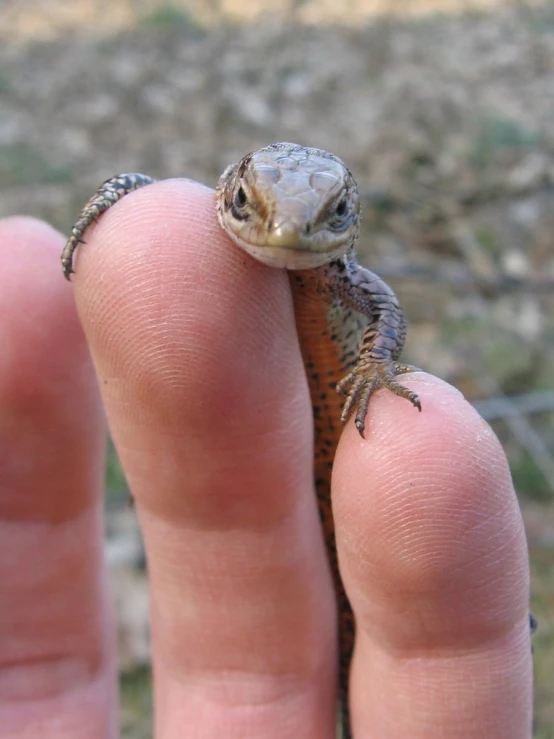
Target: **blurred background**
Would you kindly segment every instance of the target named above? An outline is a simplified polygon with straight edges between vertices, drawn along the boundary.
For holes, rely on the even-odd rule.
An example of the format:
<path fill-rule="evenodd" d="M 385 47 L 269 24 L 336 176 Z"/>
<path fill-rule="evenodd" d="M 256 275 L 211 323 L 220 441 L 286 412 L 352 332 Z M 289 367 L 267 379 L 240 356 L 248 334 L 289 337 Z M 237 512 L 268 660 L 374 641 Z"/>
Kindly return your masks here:
<path fill-rule="evenodd" d="M 554 1 L 506 0 L 192 0 L 2 0 L 0 8 L 0 216 L 23 212 L 44 218 L 66 233 L 86 199 L 103 179 L 119 171 L 142 171 L 161 178 L 187 176 L 214 186 L 224 167 L 250 150 L 281 139 L 327 148 L 345 159 L 359 181 L 363 206 L 362 261 L 390 282 L 399 295 L 410 324 L 405 359 L 456 384 L 492 424 L 508 454 L 527 529 L 532 563 L 532 606 L 541 624 L 535 640 L 536 700 L 536 739 L 554 739 Z M 127 508 L 125 480 L 111 449 L 107 471 L 107 551 L 118 617 L 124 737 L 142 739 L 152 736 L 145 563 L 133 510 Z"/>

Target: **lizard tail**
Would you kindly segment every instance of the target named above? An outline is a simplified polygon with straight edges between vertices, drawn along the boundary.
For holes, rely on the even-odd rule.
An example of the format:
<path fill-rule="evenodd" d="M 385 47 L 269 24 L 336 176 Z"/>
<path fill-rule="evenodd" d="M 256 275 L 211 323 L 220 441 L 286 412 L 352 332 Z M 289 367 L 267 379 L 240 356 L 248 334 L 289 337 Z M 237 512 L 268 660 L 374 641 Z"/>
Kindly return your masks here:
<path fill-rule="evenodd" d="M 354 624 L 354 618 L 352 610 L 341 583 L 339 587 L 338 597 L 339 613 L 339 697 L 341 739 L 352 739 L 352 735 L 350 723 L 349 694 L 349 680 L 350 668 L 353 650 L 355 629 Z"/>

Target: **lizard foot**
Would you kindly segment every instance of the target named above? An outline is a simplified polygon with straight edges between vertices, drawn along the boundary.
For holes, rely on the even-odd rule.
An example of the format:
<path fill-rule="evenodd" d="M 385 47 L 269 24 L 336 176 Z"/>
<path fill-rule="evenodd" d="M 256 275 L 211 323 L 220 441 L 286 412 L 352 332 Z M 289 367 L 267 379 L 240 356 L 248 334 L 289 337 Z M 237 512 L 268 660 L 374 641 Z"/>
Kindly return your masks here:
<path fill-rule="evenodd" d="M 377 389 L 384 387 L 396 394 L 409 400 L 417 409 L 421 411 L 421 405 L 418 395 L 396 381 L 395 377 L 400 374 L 417 371 L 416 367 L 392 361 L 384 363 L 361 359 L 353 370 L 336 385 L 337 392 L 346 396 L 346 399 L 341 417 L 341 422 L 345 423 L 350 416 L 355 406 L 357 406 L 355 424 L 361 436 L 364 437 L 365 422 L 370 398 Z"/>
<path fill-rule="evenodd" d="M 154 182 L 151 177 L 137 173 L 118 174 L 106 180 L 86 203 L 81 212 L 78 221 L 74 224 L 69 238 L 63 250 L 61 258 L 63 274 L 68 281 L 74 272 L 73 265 L 73 256 L 79 244 L 85 244 L 84 235 L 90 225 L 97 222 L 100 215 L 128 193 Z"/>

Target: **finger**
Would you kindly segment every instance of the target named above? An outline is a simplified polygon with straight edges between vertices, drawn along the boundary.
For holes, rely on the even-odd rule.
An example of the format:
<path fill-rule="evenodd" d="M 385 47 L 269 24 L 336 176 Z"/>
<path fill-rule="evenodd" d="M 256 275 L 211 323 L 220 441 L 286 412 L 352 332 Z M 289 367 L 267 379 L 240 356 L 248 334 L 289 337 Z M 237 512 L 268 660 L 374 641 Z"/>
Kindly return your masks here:
<path fill-rule="evenodd" d="M 342 573 L 355 612 L 358 631 L 351 681 L 351 700 L 355 737 L 445 739 L 471 736 L 492 739 L 520 739 L 531 736 L 532 685 L 528 611 L 529 579 L 525 534 L 506 459 L 493 432 L 456 390 L 436 379 L 422 374 L 406 376 L 406 383 L 420 395 L 423 411 L 417 414 L 404 400 L 387 393 L 378 393 L 373 401 L 365 442 L 350 424 L 339 446 L 334 472 L 333 500 Z"/>
<path fill-rule="evenodd" d="M 0 222 L 0 406 L 0 724 L 2 737 L 81 738 L 115 736 L 115 669 L 112 658 L 102 553 L 102 528 L 101 511 L 105 431 L 92 367 L 70 292 L 61 275 L 58 258 L 64 239 L 49 227 L 33 219 L 15 218 Z"/>
<path fill-rule="evenodd" d="M 91 347 L 113 436 L 136 502 L 145 538 L 151 584 L 157 737 L 203 736 L 334 737 L 336 662 L 334 601 L 312 486 L 311 416 L 306 382 L 296 337 L 286 274 L 262 267 L 229 242 L 216 222 L 213 192 L 188 182 L 162 182 L 131 194 L 106 213 L 90 232 L 77 260 L 74 282 L 80 312 Z"/>

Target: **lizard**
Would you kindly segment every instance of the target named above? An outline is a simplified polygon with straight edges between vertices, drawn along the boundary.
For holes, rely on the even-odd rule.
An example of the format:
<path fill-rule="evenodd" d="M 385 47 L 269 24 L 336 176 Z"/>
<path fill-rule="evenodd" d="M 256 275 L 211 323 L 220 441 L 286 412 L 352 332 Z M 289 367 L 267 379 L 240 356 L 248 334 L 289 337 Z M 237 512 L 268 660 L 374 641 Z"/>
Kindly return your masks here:
<path fill-rule="evenodd" d="M 275 143 L 250 153 L 223 171 L 216 188 L 215 205 L 220 227 L 238 246 L 265 265 L 288 270 L 294 306 L 296 325 L 311 397 L 314 420 L 314 476 L 318 507 L 337 599 L 339 619 L 339 665 L 338 688 L 343 739 L 352 738 L 348 700 L 348 680 L 355 633 L 354 617 L 339 574 L 330 489 L 332 463 L 343 425 L 353 414 L 355 425 L 363 437 L 370 398 L 381 387 L 405 398 L 421 412 L 419 396 L 398 382 L 397 376 L 417 369 L 399 361 L 406 334 L 406 322 L 396 295 L 382 279 L 358 262 L 355 249 L 360 227 L 360 195 L 354 176 L 340 158 L 324 150 L 290 143 Z M 152 177 L 137 173 L 127 173 L 108 178 L 85 204 L 64 248 L 61 261 L 64 275 L 69 280 L 73 271 L 73 257 L 89 226 L 105 211 L 129 192 L 156 182 Z"/>
<path fill-rule="evenodd" d="M 309 386 L 314 418 L 314 476 L 318 507 L 337 599 L 339 618 L 339 701 L 343 739 L 351 739 L 348 703 L 348 679 L 355 634 L 354 617 L 339 574 L 331 500 L 331 469 L 342 426 L 355 411 L 355 425 L 363 437 L 370 397 L 381 386 L 406 399 L 421 411 L 419 396 L 396 381 L 396 376 L 416 369 L 398 361 L 406 335 L 406 321 L 394 292 L 381 278 L 358 263 L 355 250 L 360 228 L 360 195 L 354 176 L 340 158 L 324 150 L 285 142 L 270 145 L 244 156 L 237 164 L 227 167 L 219 179 L 215 196 L 217 217 L 222 228 L 238 246 L 265 265 L 288 270 L 300 346 Z M 73 255 L 89 226 L 106 210 L 129 192 L 156 182 L 152 177 L 138 173 L 125 173 L 107 179 L 84 206 L 62 253 L 63 273 L 69 280 L 73 271 Z"/>

